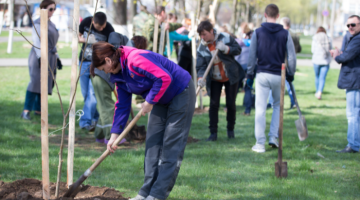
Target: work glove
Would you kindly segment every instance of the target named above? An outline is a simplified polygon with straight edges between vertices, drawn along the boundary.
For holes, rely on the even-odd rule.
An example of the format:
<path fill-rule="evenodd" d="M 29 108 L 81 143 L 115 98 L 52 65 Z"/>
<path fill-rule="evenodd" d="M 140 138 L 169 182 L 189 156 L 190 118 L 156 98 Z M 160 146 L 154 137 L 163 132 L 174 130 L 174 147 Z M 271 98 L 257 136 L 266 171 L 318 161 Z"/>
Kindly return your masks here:
<path fill-rule="evenodd" d="M 88 40 L 88 44 L 92 44 L 97 42 L 97 41 L 94 34 L 90 34 Z"/>
<path fill-rule="evenodd" d="M 200 88 L 204 87 L 206 84 L 206 80 L 202 78 L 199 78 L 198 81 L 198 86 L 200 86 Z"/>
<path fill-rule="evenodd" d="M 251 89 L 253 89 L 253 86 L 252 88 L 254 80 L 253 79 L 249 79 L 249 77 L 246 81 L 246 85 Z"/>
<path fill-rule="evenodd" d="M 221 41 L 220 41 L 219 42 L 218 41 L 216 45 L 216 49 L 219 49 L 217 50 L 224 52 L 222 53 L 227 53 L 229 49 L 230 48 Z"/>
<path fill-rule="evenodd" d="M 190 30 L 189 35 L 188 33 L 188 38 L 192 39 L 194 37 L 195 33 L 193 30 Z"/>
<path fill-rule="evenodd" d="M 286 79 L 289 83 L 293 82 L 294 78 L 294 76 L 289 75 L 286 71 Z"/>
<path fill-rule="evenodd" d="M 58 57 L 57 60 L 57 66 L 58 70 L 61 70 L 63 66 L 61 61 Z"/>

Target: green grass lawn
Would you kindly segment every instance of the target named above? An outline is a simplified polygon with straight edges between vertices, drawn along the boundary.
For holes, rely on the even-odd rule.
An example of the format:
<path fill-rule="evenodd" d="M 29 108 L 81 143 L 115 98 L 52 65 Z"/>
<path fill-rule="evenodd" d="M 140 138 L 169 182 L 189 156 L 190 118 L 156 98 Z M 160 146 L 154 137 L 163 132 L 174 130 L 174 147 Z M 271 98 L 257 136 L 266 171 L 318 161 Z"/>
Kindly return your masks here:
<path fill-rule="evenodd" d="M 0 35 L 0 37 L 8 37 L 9 35 L 9 31 L 2 31 Z M 22 31 L 22 33 L 24 36 L 28 36 L 31 37 L 31 30 L 30 32 L 26 31 Z M 15 31 L 14 32 L 14 36 L 13 34 L 14 38 L 16 36 L 20 36 L 21 38 L 21 35 Z M 17 28 L 13 28 L 16 30 L 17 30 Z"/>
<path fill-rule="evenodd" d="M 300 54 L 312 54 L 311 52 L 312 36 L 302 36 L 304 35 L 300 36 L 300 44 L 302 48 L 302 52 L 301 50 Z"/>
<path fill-rule="evenodd" d="M 10 54 L 7 53 L 7 49 L 8 43 L 6 42 L 0 43 L 0 58 L 28 58 L 30 51 L 32 46 L 27 42 L 26 42 L 24 38 L 24 41 L 13 42 L 13 52 Z M 59 42 L 57 45 L 58 55 L 59 53 L 60 58 L 71 58 L 72 54 L 71 43 L 67 44 L 63 42 Z M 28 37 L 29 41 L 31 41 L 31 37 Z M 81 46 L 79 46 L 79 51 L 80 53 Z"/>
<path fill-rule="evenodd" d="M 219 125 L 218 142 L 207 142 L 203 141 L 209 136 L 208 123 L 208 114 L 194 115 L 190 136 L 200 139 L 200 142 L 188 144 L 185 152 L 185 156 L 178 179 L 169 199 L 308 199 L 360 199 L 360 154 L 338 154 L 334 151 L 343 148 L 347 145 L 346 134 L 347 128 L 345 91 L 336 88 L 339 70 L 331 69 L 328 74 L 325 90 L 321 101 L 315 99 L 314 75 L 312 67 L 299 67 L 294 82 L 302 111 L 306 118 L 309 131 L 309 138 L 301 143 L 298 138 L 294 122 L 298 117 L 297 111 L 288 109 L 290 105 L 289 97 L 285 96 L 283 160 L 288 162 L 288 179 L 279 179 L 275 177 L 274 163 L 277 159 L 277 150 L 266 146 L 266 153 L 260 154 L 250 151 L 255 142 L 254 133 L 254 109 L 249 117 L 245 117 L 240 114 L 245 110 L 242 106 L 243 93 L 239 94 L 237 100 L 237 117 L 235 131 L 235 139 L 228 140 L 226 134 L 226 114 L 223 109 L 225 105 L 225 98 L 221 99 L 222 106 L 219 112 Z M 31 122 L 20 119 L 29 77 L 27 68 L 0 68 L 0 180 L 7 182 L 25 178 L 41 179 L 41 163 L 40 118 L 35 116 Z M 115 154 L 106 159 L 84 183 L 93 185 L 112 187 L 124 193 L 125 197 L 135 196 L 142 185 L 144 176 L 143 172 L 144 144 L 138 144 L 129 149 L 118 150 Z M 75 147 L 74 176 L 74 182 L 101 155 L 106 147 L 95 144 L 94 139 L 85 147 Z M 62 127 L 62 117 L 58 97 L 52 94 L 49 98 L 49 122 L 52 126 L 49 132 Z M 56 132 L 50 136 L 50 181 L 55 183 L 58 163 L 59 141 L 54 142 L 54 138 L 62 132 Z M 58 71 L 57 79 L 65 106 L 68 106 L 70 87 L 70 67 L 64 67 L 63 71 Z M 79 139 L 91 137 L 93 135 L 79 129 L 77 124 L 76 135 Z M 79 90 L 76 99 L 76 108 L 81 109 L 83 105 L 83 100 Z M 65 148 L 64 163 L 62 181 L 66 182 L 66 148 Z M 267 132 L 268 130 L 272 111 L 270 108 L 267 112 Z M 138 124 L 145 124 L 148 118 L 143 116 Z M 208 107 L 209 99 L 205 96 L 204 104 Z M 317 154 L 322 154 L 326 158 L 321 158 Z"/>

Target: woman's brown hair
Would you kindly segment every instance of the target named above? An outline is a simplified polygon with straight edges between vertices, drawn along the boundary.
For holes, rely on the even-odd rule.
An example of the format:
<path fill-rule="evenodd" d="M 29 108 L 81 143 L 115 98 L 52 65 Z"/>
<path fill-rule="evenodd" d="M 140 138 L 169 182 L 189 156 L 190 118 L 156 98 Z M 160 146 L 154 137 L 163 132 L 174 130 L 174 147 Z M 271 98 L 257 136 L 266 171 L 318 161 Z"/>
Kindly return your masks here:
<path fill-rule="evenodd" d="M 134 45 L 135 48 L 140 49 L 146 49 L 147 45 L 147 39 L 143 36 L 134 36 L 131 40 L 133 41 Z"/>
<path fill-rule="evenodd" d="M 55 4 L 55 8 L 56 6 L 56 5 L 55 1 L 49 0 L 43 0 L 40 5 L 40 9 L 45 9 L 50 5 Z"/>
<path fill-rule="evenodd" d="M 105 64 L 105 59 L 106 57 L 110 58 L 113 64 L 112 63 L 112 68 L 115 69 L 118 65 L 120 62 L 121 53 L 121 49 L 119 47 L 118 49 L 109 43 L 101 41 L 94 44 L 93 43 L 92 50 L 93 48 L 92 57 L 92 63 L 90 67 L 90 72 L 92 76 L 96 76 L 95 75 L 94 69 Z"/>
<path fill-rule="evenodd" d="M 317 29 L 317 33 L 322 32 L 326 33 L 326 31 L 324 27 L 321 26 Z"/>

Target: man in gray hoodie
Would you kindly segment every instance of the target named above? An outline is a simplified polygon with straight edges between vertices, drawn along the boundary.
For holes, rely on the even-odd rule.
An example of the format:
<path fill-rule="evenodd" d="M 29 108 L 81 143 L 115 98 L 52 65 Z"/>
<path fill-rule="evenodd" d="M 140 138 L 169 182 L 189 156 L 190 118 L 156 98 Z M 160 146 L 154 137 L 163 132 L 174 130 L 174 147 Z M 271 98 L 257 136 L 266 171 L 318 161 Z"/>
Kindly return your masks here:
<path fill-rule="evenodd" d="M 278 147 L 278 140 L 277 142 L 279 125 L 280 103 L 281 77 L 281 67 L 284 62 L 287 54 L 288 65 L 287 74 L 288 72 L 287 81 L 292 82 L 296 67 L 296 57 L 294 45 L 290 33 L 284 29 L 282 25 L 276 23 L 276 21 L 279 16 L 279 8 L 274 4 L 269 4 L 265 10 L 265 17 L 267 21 L 260 26 L 263 26 L 254 31 L 251 41 L 250 52 L 247 74 L 247 84 L 252 86 L 255 66 L 257 64 L 256 95 L 255 128 L 256 143 L 252 148 L 253 151 L 260 153 L 265 152 L 265 146 L 266 138 L 265 134 L 266 122 L 266 115 L 267 98 L 271 89 L 272 91 L 272 96 L 274 100 L 273 107 L 272 121 L 271 121 L 269 137 L 269 144 L 273 147 Z"/>

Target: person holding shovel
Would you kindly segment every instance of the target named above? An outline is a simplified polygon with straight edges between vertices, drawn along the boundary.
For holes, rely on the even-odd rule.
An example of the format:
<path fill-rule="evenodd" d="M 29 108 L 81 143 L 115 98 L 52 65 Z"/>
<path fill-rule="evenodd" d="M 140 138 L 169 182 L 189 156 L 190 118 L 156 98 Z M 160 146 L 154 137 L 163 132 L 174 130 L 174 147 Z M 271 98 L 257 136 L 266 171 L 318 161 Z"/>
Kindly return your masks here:
<path fill-rule="evenodd" d="M 195 107 L 195 99 L 196 97 L 194 85 L 189 74 L 182 68 L 161 55 L 149 51 L 123 46 L 116 48 L 111 44 L 104 42 L 98 42 L 93 45 L 92 61 L 91 70 L 95 68 L 99 69 L 111 74 L 111 81 L 115 84 L 118 96 L 118 100 L 115 104 L 114 120 L 111 131 L 111 138 L 107 145 L 108 150 L 113 154 L 116 149 L 110 148 L 119 135 L 124 129 L 130 113 L 131 105 L 131 97 L 132 93 L 142 95 L 145 101 L 142 105 L 142 114 L 150 113 L 146 138 L 145 159 L 144 169 L 145 173 L 144 183 L 138 194 L 133 200 L 145 200 L 166 199 L 169 195 L 175 183 L 181 165 Z"/>
<path fill-rule="evenodd" d="M 281 67 L 286 58 L 288 60 L 287 79 L 290 83 L 293 81 L 296 68 L 296 57 L 294 45 L 290 33 L 284 29 L 282 25 L 276 23 L 276 21 L 279 17 L 279 8 L 274 4 L 269 4 L 265 10 L 266 23 L 262 23 L 261 27 L 255 30 L 252 36 L 250 50 L 247 72 L 247 85 L 252 85 L 255 74 L 254 73 L 255 66 L 257 65 L 256 80 L 255 86 L 256 90 L 255 111 L 255 133 L 256 143 L 252 148 L 253 151 L 260 153 L 265 153 L 265 148 L 266 137 L 265 135 L 267 98 L 271 89 L 272 91 L 272 96 L 274 100 L 272 117 L 269 136 L 269 144 L 273 147 L 278 147 L 278 136 L 280 113 L 281 72 Z"/>
<path fill-rule="evenodd" d="M 197 61 L 196 65 L 197 73 L 199 78 L 198 85 L 202 87 L 206 86 L 207 91 L 210 98 L 210 107 L 209 112 L 210 122 L 209 120 L 210 135 L 207 141 L 217 141 L 218 123 L 218 116 L 221 92 L 224 85 L 225 87 L 227 114 L 227 132 L 228 138 L 234 138 L 234 128 L 236 117 L 236 106 L 235 102 L 238 88 L 238 82 L 245 77 L 245 73 L 239 63 L 234 58 L 235 55 L 239 55 L 241 52 L 241 48 L 237 42 L 228 33 L 217 33 L 212 24 L 208 21 L 202 21 L 198 26 L 197 32 L 198 32 L 202 40 L 197 52 Z M 212 67 L 206 80 L 202 78 L 210 61 L 213 56 L 217 56 L 216 57 Z M 219 49 L 219 54 L 215 55 L 216 49 Z"/>

